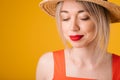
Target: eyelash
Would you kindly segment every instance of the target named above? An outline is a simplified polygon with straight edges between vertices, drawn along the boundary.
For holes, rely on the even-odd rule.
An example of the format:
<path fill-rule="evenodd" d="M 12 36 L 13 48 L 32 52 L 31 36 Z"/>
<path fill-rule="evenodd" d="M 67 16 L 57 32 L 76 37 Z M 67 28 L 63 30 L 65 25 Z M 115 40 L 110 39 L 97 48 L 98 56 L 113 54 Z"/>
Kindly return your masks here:
<path fill-rule="evenodd" d="M 71 18 L 65 18 L 67 19 L 62 19 L 62 21 L 67 21 Z"/>
<path fill-rule="evenodd" d="M 90 18 L 88 17 L 84 17 L 86 18 L 82 18 L 79 20 L 88 20 Z"/>
<path fill-rule="evenodd" d="M 88 20 L 90 18 L 88 17 L 84 18 L 79 19 L 81 20 Z M 71 18 L 65 18 L 67 19 L 62 19 L 62 21 L 67 21 Z"/>

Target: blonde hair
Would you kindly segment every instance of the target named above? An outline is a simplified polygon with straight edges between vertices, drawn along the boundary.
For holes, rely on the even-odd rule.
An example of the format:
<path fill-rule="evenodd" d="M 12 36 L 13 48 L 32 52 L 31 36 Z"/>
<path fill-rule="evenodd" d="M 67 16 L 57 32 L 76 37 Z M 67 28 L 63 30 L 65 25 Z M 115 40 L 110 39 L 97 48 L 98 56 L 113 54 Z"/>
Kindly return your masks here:
<path fill-rule="evenodd" d="M 95 53 L 99 53 L 98 63 L 100 60 L 101 62 L 101 60 L 107 51 L 108 43 L 109 39 L 110 25 L 110 21 L 109 12 L 103 7 L 93 3 L 82 1 L 84 2 L 79 2 L 83 4 L 83 5 L 87 10 L 92 17 L 96 25 L 96 32 L 97 30 L 95 41 L 96 45 L 94 53 L 95 51 Z"/>
<path fill-rule="evenodd" d="M 96 33 L 96 37 L 94 41 L 95 45 L 96 43 L 95 48 L 96 48 L 94 52 L 97 53 L 99 53 L 99 57 L 98 61 L 100 61 L 107 51 L 108 44 L 109 38 L 109 34 L 110 28 L 109 30 L 110 21 L 109 12 L 104 8 L 96 4 L 89 2 L 81 1 L 77 1 L 79 2 L 84 6 L 92 17 L 94 22 L 95 22 Z M 60 13 L 62 5 L 63 2 L 59 2 L 61 3 L 58 3 L 56 11 L 56 17 L 57 25 L 59 32 L 66 47 L 68 47 L 67 44 L 67 42 L 63 36 L 62 29 L 61 31 L 60 17 Z"/>
<path fill-rule="evenodd" d="M 61 26 L 60 19 L 60 13 L 63 2 L 60 2 L 57 4 L 56 13 L 55 17 L 57 22 L 55 23 L 57 23 L 57 27 L 59 34 L 60 35 L 62 40 L 65 47 L 68 48 L 67 42 L 63 35 Z"/>

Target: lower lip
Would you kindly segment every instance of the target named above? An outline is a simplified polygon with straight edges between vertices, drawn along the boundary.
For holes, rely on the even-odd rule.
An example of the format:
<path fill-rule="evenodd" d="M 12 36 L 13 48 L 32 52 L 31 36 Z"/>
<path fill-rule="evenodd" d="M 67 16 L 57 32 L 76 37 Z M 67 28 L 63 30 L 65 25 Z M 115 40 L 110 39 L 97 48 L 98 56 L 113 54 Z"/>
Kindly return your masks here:
<path fill-rule="evenodd" d="M 82 39 L 83 35 L 77 35 L 73 36 L 70 36 L 70 39 L 73 41 L 77 41 L 81 39 Z"/>

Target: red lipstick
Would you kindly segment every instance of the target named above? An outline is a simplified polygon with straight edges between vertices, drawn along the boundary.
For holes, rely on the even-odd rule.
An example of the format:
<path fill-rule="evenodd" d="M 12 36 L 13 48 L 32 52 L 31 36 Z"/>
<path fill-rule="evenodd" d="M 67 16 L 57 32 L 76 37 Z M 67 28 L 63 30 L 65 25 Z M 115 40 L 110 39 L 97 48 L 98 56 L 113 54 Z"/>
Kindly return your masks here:
<path fill-rule="evenodd" d="M 84 35 L 70 35 L 70 39 L 73 41 L 77 41 L 81 39 Z"/>

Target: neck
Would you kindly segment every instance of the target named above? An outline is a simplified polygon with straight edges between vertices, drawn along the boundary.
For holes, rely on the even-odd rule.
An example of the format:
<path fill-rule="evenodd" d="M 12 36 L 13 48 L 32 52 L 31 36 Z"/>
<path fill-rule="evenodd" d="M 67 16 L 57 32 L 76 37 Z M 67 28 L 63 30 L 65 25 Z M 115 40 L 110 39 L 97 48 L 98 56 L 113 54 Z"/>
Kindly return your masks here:
<path fill-rule="evenodd" d="M 78 48 L 74 47 L 70 49 L 70 55 L 71 55 L 76 58 L 78 58 L 82 60 L 85 60 L 86 62 L 86 59 L 93 59 L 94 54 L 95 56 L 94 51 L 95 47 L 91 46 L 87 46 L 87 47 Z"/>
<path fill-rule="evenodd" d="M 93 46 L 86 46 L 88 47 L 78 48 L 74 48 L 74 47 L 69 50 L 70 52 L 69 53 L 70 59 L 76 64 L 77 64 L 81 65 L 79 64 L 87 66 L 88 65 L 92 67 L 96 65 L 97 61 L 97 60 L 99 57 L 99 55 L 98 54 L 94 52 L 95 47 Z"/>

